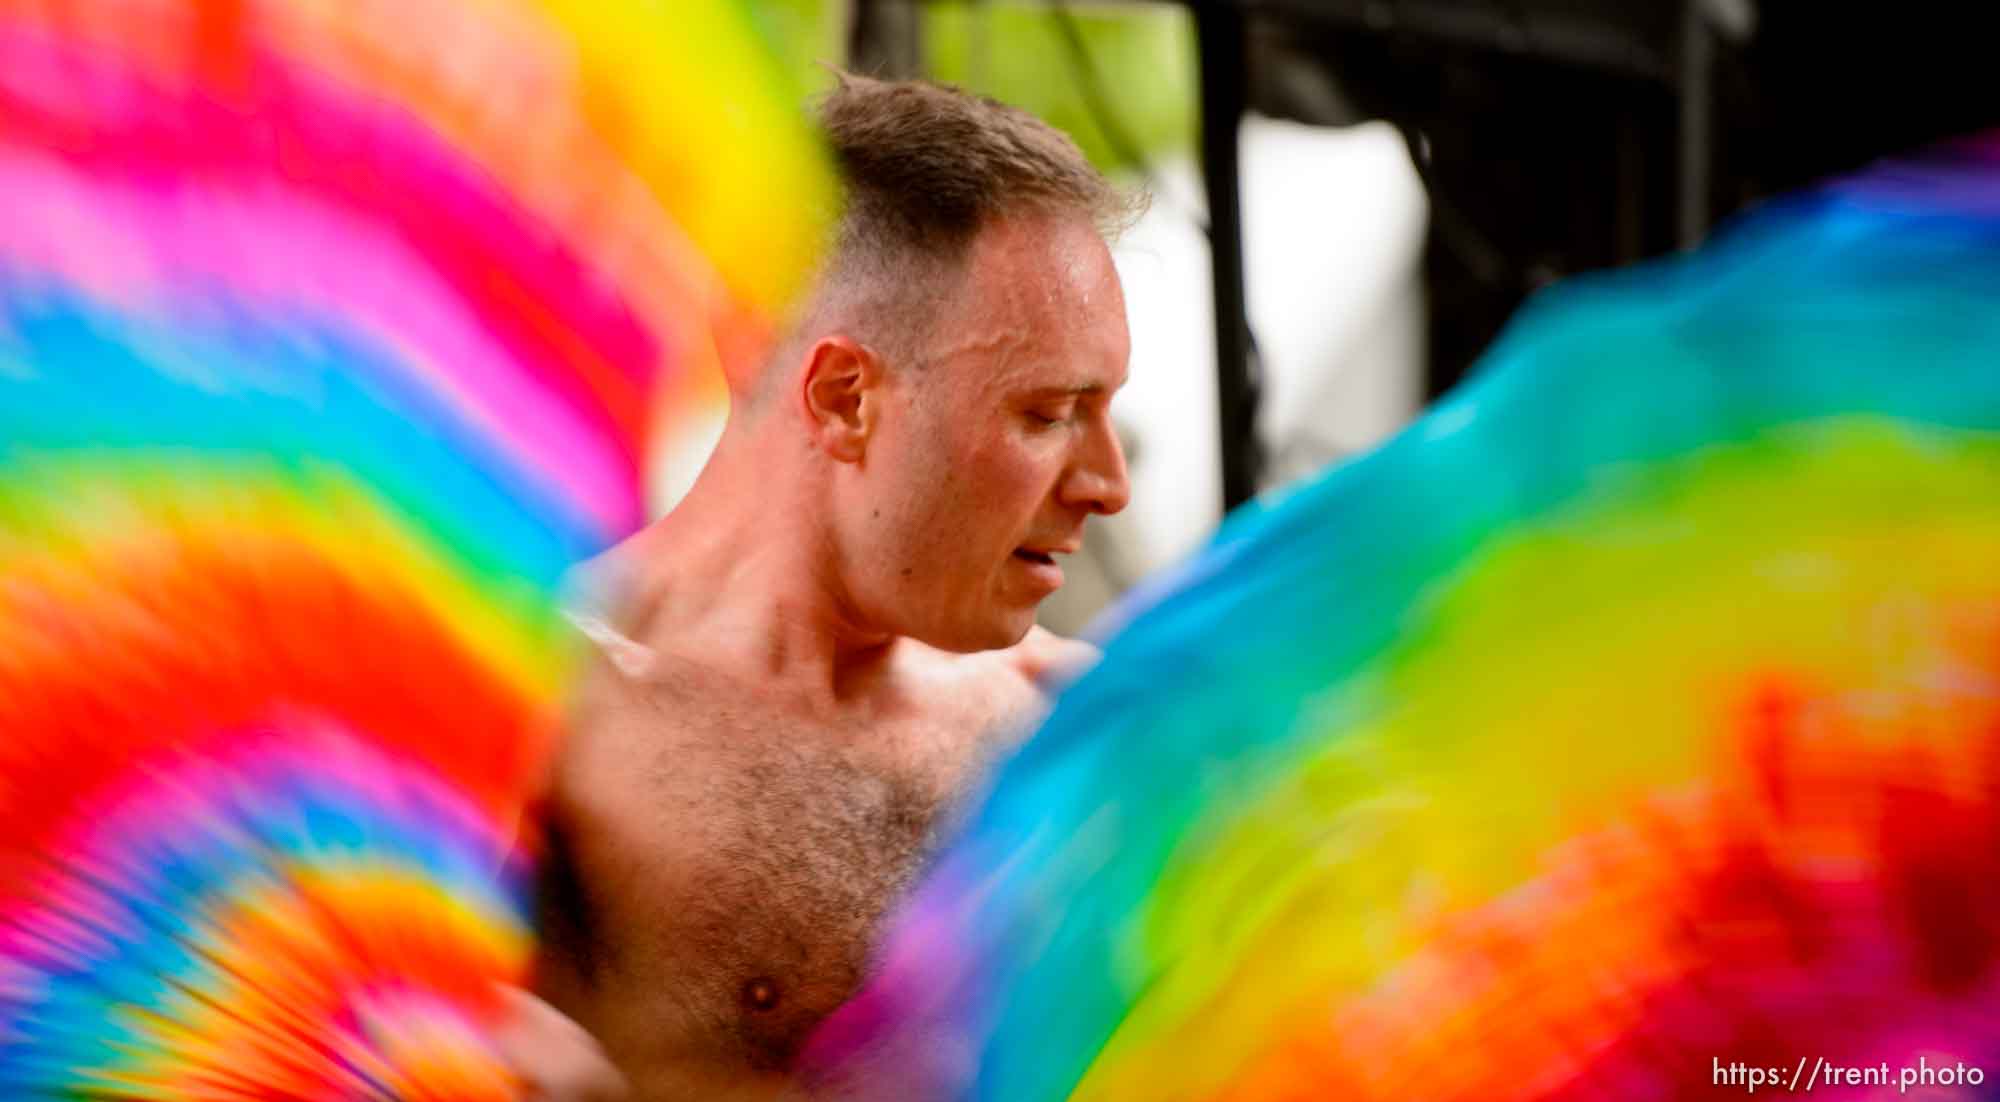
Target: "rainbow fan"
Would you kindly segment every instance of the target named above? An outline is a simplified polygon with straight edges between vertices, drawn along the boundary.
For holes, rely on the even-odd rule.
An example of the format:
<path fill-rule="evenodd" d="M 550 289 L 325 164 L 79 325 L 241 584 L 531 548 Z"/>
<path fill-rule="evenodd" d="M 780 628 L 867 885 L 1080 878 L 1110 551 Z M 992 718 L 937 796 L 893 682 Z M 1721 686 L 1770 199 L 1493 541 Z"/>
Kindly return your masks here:
<path fill-rule="evenodd" d="M 1562 285 L 1533 301 L 1489 354 L 1477 379 L 1382 448 L 1229 523 L 1210 550 L 1134 607 L 1097 668 L 1071 687 L 900 917 L 872 985 L 814 1040 L 819 1074 L 871 1098 L 1174 1100 L 1703 1098 L 1747 1091 L 2000 1091 L 2000 310 L 2000 137 L 1870 171 L 1760 210 L 1690 256 Z"/>
<path fill-rule="evenodd" d="M 694 446 L 724 400 L 723 374 L 750 360 L 807 272 L 833 186 L 797 99 L 734 4 L 503 0 L 0 0 L 0 623 L 0 1098 L 499 1098 L 514 1089 L 486 1045 L 504 979 L 519 978 L 530 946 L 512 853 L 516 822 L 554 730 L 566 665 L 555 594 L 562 571 L 639 523 L 647 449 Z"/>

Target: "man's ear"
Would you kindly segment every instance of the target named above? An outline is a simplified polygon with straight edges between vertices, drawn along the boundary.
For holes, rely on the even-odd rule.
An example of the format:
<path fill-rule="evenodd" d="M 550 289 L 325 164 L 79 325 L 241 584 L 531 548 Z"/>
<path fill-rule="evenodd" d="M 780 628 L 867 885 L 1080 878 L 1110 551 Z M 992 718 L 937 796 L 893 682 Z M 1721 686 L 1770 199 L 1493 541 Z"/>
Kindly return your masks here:
<path fill-rule="evenodd" d="M 843 334 L 830 334 L 817 340 L 808 350 L 799 389 L 801 409 L 807 419 L 816 445 L 838 460 L 853 462 L 861 459 L 881 408 L 882 362 L 874 350 Z"/>

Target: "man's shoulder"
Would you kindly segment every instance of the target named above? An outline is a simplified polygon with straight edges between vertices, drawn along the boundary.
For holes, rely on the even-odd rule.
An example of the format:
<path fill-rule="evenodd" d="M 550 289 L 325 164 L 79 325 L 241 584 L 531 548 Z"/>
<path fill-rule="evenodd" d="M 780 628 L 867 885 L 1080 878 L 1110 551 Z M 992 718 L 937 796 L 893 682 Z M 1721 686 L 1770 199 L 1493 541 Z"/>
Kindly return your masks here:
<path fill-rule="evenodd" d="M 935 675 L 924 679 L 949 703 L 942 706 L 945 711 L 963 712 L 976 718 L 971 726 L 987 733 L 1008 733 L 1010 739 L 1039 722 L 1055 692 L 1098 660 L 1097 648 L 1036 627 L 1017 643 L 1007 648 L 961 654 L 926 649 L 926 665 Z"/>
<path fill-rule="evenodd" d="M 673 581 L 672 571 L 663 567 L 667 560 L 649 561 L 639 543 L 647 535 L 644 531 L 590 559 L 574 565 L 561 577 L 557 600 L 562 617 L 626 681 L 652 681 L 669 666 L 668 655 L 652 646 L 654 620 Z M 586 688 L 596 679 L 586 678 Z"/>
<path fill-rule="evenodd" d="M 1093 665 L 1102 655 L 1096 647 L 1080 640 L 1066 638 L 1037 625 L 1021 641 L 1002 653 L 1010 665 L 1046 693 L 1052 693 Z"/>

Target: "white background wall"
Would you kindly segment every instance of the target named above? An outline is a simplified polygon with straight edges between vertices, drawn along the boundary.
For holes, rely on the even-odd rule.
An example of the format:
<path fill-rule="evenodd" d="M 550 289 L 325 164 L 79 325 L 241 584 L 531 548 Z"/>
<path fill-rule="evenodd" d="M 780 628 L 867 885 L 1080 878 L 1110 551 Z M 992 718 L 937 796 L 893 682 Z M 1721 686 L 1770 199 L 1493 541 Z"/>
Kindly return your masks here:
<path fill-rule="evenodd" d="M 1422 189 L 1398 132 L 1379 122 L 1343 129 L 1316 128 L 1250 117 L 1241 131 L 1242 194 L 1248 311 L 1266 371 L 1258 427 L 1270 461 L 1264 486 L 1278 485 L 1380 441 L 1414 416 L 1422 402 L 1423 322 L 1419 269 L 1427 216 Z M 1074 557 L 1065 589 L 1044 606 L 1043 621 L 1055 630 L 1074 633 L 1125 585 L 1185 557 L 1203 543 L 1221 516 L 1210 259 L 1200 227 L 1201 189 L 1196 168 L 1184 160 L 1164 166 L 1152 209 L 1115 248 L 1133 336 L 1131 379 L 1113 407 L 1132 454 L 1133 503 L 1121 516 L 1093 519 L 1084 554 Z"/>

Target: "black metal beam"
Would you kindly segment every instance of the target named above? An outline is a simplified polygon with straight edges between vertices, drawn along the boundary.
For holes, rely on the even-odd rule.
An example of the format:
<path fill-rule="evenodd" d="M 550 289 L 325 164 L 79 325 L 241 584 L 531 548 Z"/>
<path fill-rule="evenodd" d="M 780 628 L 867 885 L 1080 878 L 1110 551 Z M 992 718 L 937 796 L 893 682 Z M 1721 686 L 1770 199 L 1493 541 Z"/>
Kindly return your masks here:
<path fill-rule="evenodd" d="M 891 79 L 919 76 L 923 67 L 922 48 L 917 6 L 911 3 L 876 0 L 853 0 L 847 30 L 847 67 L 856 72 Z"/>
<path fill-rule="evenodd" d="M 1209 240 L 1212 264 L 1223 507 L 1227 512 L 1255 496 L 1260 454 L 1255 433 L 1258 392 L 1247 314 L 1240 203 L 1239 125 L 1246 108 L 1245 16 L 1234 5 L 1193 1 L 1199 56 L 1202 168 L 1209 215 Z"/>
<path fill-rule="evenodd" d="M 1668 83 L 1676 80 L 1674 39 L 1682 0 L 1603 0 L 1595 4 L 1564 0 L 1510 0 L 1504 3 L 1469 0 L 1223 0 L 1251 15 L 1282 20 L 1294 25 L 1344 29 L 1473 47 Z M 1212 0 L 1192 0 L 1199 6 Z"/>
<path fill-rule="evenodd" d="M 1713 42 L 1702 0 L 1686 0 L 1682 21 L 1679 63 L 1678 100 L 1678 208 L 1677 229 L 1680 247 L 1688 250 L 1699 244 L 1710 223 L 1708 207 L 1710 172 Z"/>

